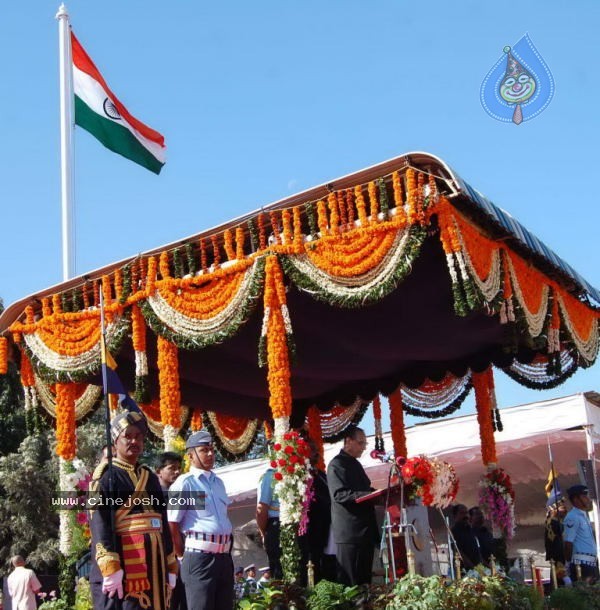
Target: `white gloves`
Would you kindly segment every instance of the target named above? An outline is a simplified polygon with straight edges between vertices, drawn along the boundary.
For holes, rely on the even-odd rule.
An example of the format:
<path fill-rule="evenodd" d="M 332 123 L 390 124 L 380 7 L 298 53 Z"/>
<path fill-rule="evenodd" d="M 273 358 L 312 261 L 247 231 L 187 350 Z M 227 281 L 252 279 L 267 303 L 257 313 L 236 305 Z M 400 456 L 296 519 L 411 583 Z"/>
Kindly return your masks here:
<path fill-rule="evenodd" d="M 177 576 L 176 575 L 172 573 L 168 573 L 168 587 L 169 585 L 170 589 L 174 589 L 176 585 Z"/>
<path fill-rule="evenodd" d="M 102 592 L 108 595 L 110 598 L 114 597 L 116 591 L 119 600 L 123 598 L 123 579 L 124 573 L 122 569 L 121 569 L 109 576 L 103 578 L 102 588 Z"/>

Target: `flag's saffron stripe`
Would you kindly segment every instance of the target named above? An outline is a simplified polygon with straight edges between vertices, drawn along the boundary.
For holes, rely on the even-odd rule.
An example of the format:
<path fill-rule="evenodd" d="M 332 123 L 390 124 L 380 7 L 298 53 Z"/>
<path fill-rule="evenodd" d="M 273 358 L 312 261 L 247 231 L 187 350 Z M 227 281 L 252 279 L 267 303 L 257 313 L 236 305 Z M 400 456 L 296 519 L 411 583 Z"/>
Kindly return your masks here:
<path fill-rule="evenodd" d="M 151 171 L 158 174 L 164 165 L 144 146 L 138 140 L 125 125 L 118 124 L 114 121 L 99 115 L 77 96 L 75 96 L 75 106 L 76 124 L 88 131 L 98 139 L 107 148 L 145 167 Z"/>
<path fill-rule="evenodd" d="M 112 101 L 122 117 L 146 139 L 156 142 L 159 146 L 164 147 L 164 137 L 159 133 L 146 125 L 132 116 L 126 108 L 118 99 L 107 85 L 102 76 L 73 33 L 71 31 L 72 56 L 73 64 L 80 70 L 85 73 L 98 82 Z"/>

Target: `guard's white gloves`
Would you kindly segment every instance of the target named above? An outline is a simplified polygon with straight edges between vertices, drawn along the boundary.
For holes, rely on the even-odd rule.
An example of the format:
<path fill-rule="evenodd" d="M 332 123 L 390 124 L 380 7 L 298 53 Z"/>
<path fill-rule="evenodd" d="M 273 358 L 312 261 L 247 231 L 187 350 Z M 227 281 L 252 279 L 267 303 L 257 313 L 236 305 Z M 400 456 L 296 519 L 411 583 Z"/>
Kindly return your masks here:
<path fill-rule="evenodd" d="M 117 593 L 118 598 L 121 599 L 123 598 L 123 579 L 124 573 L 122 569 L 110 575 L 103 578 L 102 588 L 102 592 L 106 594 L 111 598 Z"/>
<path fill-rule="evenodd" d="M 172 589 L 174 589 L 176 585 L 177 576 L 176 575 L 172 573 L 168 573 L 168 586 Z"/>

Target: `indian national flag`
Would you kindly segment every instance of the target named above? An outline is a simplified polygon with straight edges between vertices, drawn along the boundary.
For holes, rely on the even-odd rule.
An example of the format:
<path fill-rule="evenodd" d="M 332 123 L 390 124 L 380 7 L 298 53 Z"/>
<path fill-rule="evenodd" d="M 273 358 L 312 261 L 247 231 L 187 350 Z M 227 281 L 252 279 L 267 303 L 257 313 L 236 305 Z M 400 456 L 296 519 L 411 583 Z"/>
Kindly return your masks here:
<path fill-rule="evenodd" d="M 73 81 L 75 100 L 75 123 L 92 134 L 107 148 L 139 164 L 153 172 L 159 174 L 165 162 L 166 150 L 163 136 L 132 116 L 125 107 L 112 92 L 102 76 L 73 33 L 71 34 L 73 69 Z"/>

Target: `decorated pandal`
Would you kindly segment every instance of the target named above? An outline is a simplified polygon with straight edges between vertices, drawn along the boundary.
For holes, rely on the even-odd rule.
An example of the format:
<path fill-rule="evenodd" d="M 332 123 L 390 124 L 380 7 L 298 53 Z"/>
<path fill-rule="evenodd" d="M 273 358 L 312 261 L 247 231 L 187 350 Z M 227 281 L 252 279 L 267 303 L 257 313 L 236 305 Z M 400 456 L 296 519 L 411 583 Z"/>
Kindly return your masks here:
<path fill-rule="evenodd" d="M 285 199 L 215 229 L 93 272 L 14 303 L 0 316 L 0 372 L 6 372 L 9 359 L 19 364 L 28 410 L 43 409 L 56 421 L 57 452 L 66 462 L 76 458 L 76 425 L 100 405 L 100 292 L 105 302 L 108 346 L 119 365 L 119 373 L 148 418 L 153 433 L 169 447 L 185 429 L 210 428 L 228 459 L 244 459 L 261 427 L 279 440 L 291 429 L 305 427 L 317 444 L 338 439 L 348 425 L 358 422 L 372 404 L 377 434 L 381 438 L 381 395 L 388 398 L 395 455 L 407 456 L 403 416 L 444 417 L 456 411 L 469 393 L 475 391 L 484 472 L 505 476 L 497 467 L 494 432 L 502 426 L 495 399 L 493 368 L 499 368 L 519 383 L 538 389 L 556 387 L 579 368 L 592 366 L 598 354 L 599 293 L 519 223 L 468 185 L 438 158 L 422 153 L 405 155 Z"/>

